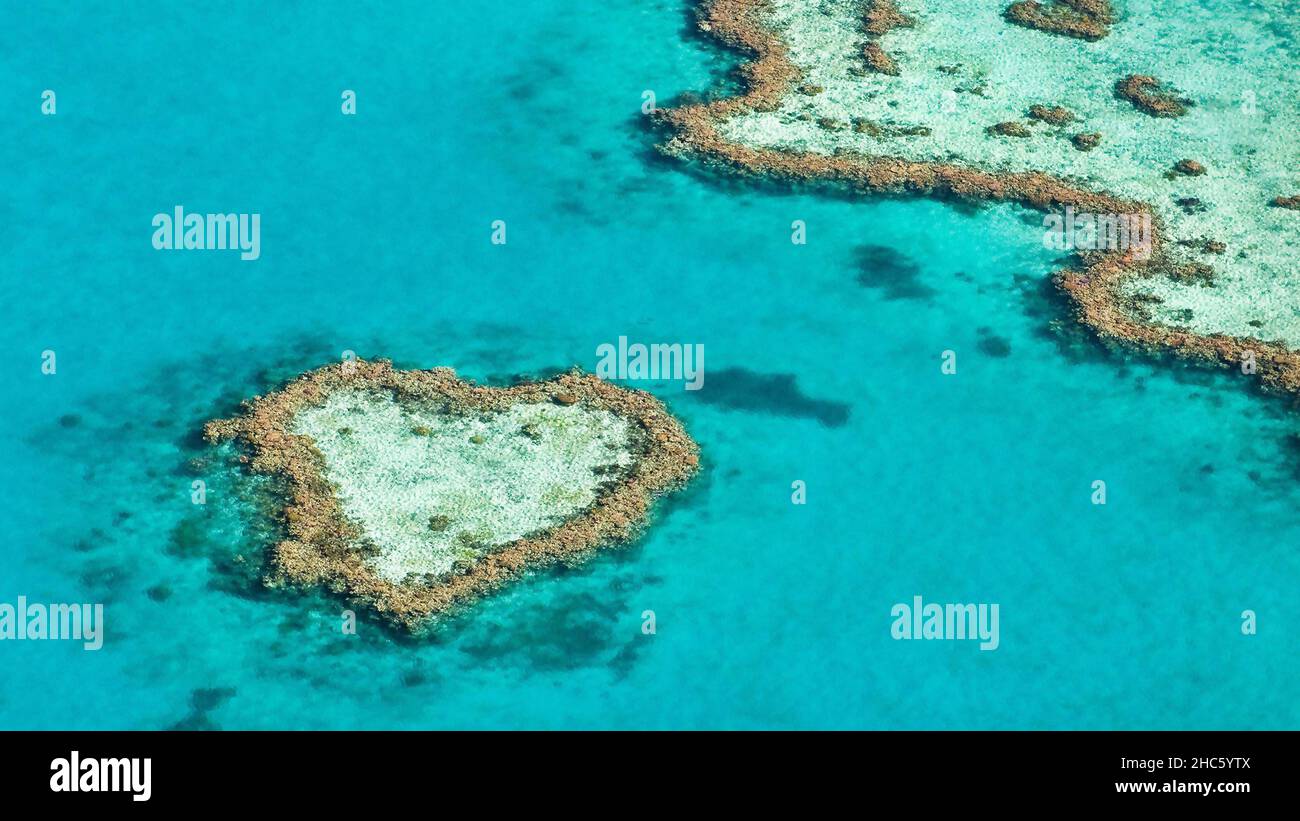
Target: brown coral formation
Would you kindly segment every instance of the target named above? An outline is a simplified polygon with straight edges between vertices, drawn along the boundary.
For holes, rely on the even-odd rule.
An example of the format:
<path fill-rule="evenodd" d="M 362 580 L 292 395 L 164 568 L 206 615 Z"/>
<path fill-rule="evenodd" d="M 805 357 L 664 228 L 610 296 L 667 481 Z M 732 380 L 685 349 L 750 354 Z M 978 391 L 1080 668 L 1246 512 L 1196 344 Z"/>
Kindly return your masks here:
<path fill-rule="evenodd" d="M 987 127 L 986 132 L 992 135 L 1022 138 L 1027 138 L 1032 136 L 1032 132 L 1024 124 L 1013 121 L 1006 121 Z"/>
<path fill-rule="evenodd" d="M 1185 264 L 1167 266 L 1161 273 L 1171 279 L 1184 284 L 1193 284 L 1207 287 L 1214 284 L 1214 272 L 1212 267 L 1203 263 L 1183 263 Z"/>
<path fill-rule="evenodd" d="M 1194 160 L 1188 159 L 1182 159 L 1174 165 L 1173 171 L 1184 176 L 1197 176 L 1204 175 L 1206 172 L 1204 165 Z"/>
<path fill-rule="evenodd" d="M 896 62 L 873 40 L 864 45 L 863 56 L 868 68 L 877 73 L 893 76 L 898 76 L 900 71 Z"/>
<path fill-rule="evenodd" d="M 853 118 L 852 127 L 854 132 L 877 138 L 913 137 L 918 136 L 929 136 L 932 132 L 929 127 L 914 125 L 900 125 L 893 123 L 880 124 L 866 118 Z"/>
<path fill-rule="evenodd" d="M 1076 119 L 1074 113 L 1065 108 L 1058 106 L 1033 105 L 1028 112 L 1028 116 L 1033 119 L 1054 125 L 1063 125 L 1071 123 Z"/>
<path fill-rule="evenodd" d="M 873 37 L 879 37 L 896 28 L 907 28 L 913 26 L 915 21 L 909 16 L 901 12 L 894 0 L 867 0 L 863 16 L 863 31 Z"/>
<path fill-rule="evenodd" d="M 862 19 L 862 27 L 868 38 L 862 52 L 864 61 L 868 69 L 874 72 L 891 76 L 898 76 L 900 71 L 896 62 L 878 43 L 877 39 L 893 29 L 914 26 L 914 20 L 900 11 L 894 0 L 867 0 Z"/>
<path fill-rule="evenodd" d="M 414 630 L 427 623 L 430 616 L 468 602 L 533 567 L 582 559 L 601 546 L 633 538 L 645 521 L 654 498 L 683 484 L 698 468 L 698 449 L 679 423 L 651 394 L 621 388 L 590 375 L 573 372 L 547 381 L 500 388 L 481 386 L 459 379 L 452 370 L 398 371 L 388 361 L 354 361 L 307 372 L 280 390 L 245 402 L 241 416 L 207 423 L 204 433 L 208 441 L 236 440 L 248 449 L 241 459 L 254 472 L 278 476 L 286 481 L 285 538 L 273 547 L 267 584 L 321 585 L 373 609 L 385 618 Z M 325 474 L 324 458 L 308 437 L 291 433 L 294 416 L 302 408 L 319 404 L 333 391 L 360 389 L 390 393 L 400 401 L 445 408 L 447 413 L 476 414 L 498 412 L 520 402 L 580 403 L 617 414 L 638 427 L 642 450 L 627 478 L 601 493 L 589 509 L 545 532 L 535 533 L 493 550 L 445 577 L 397 584 L 380 577 L 366 562 L 359 528 L 345 517 Z M 428 521 L 431 531 L 447 526 L 437 515 Z"/>
<path fill-rule="evenodd" d="M 1279 196 L 1270 202 L 1274 206 L 1294 210 L 1300 210 L 1300 195 L 1290 196 L 1290 197 Z"/>
<path fill-rule="evenodd" d="M 1114 13 L 1109 0 L 1049 0 L 1045 4 L 1032 0 L 1020 0 L 1011 4 L 1003 14 L 1008 21 L 1020 26 L 1060 35 L 1093 41 L 1104 38 L 1115 21 Z"/>
<path fill-rule="evenodd" d="M 1191 248 L 1205 254 L 1209 254 L 1220 255 L 1226 252 L 1226 244 L 1220 241 L 1205 237 L 1194 239 L 1187 239 L 1179 240 L 1177 244 L 1181 246 Z"/>
<path fill-rule="evenodd" d="M 1128 305 L 1120 287 L 1133 277 L 1152 274 L 1163 261 L 1163 227 L 1147 204 L 1128 202 L 1040 172 L 996 173 L 944 163 L 911 162 L 899 158 L 841 153 L 833 155 L 756 148 L 724 139 L 715 124 L 748 111 L 774 111 L 801 72 L 787 59 L 785 45 L 761 21 L 765 0 L 705 0 L 701 8 L 701 27 L 752 58 L 743 72 L 744 92 L 720 101 L 661 110 L 658 115 L 673 134 L 660 149 L 670 156 L 698 159 L 718 170 L 793 183 L 820 183 L 838 190 L 865 196 L 883 192 L 908 192 L 925 195 L 1015 202 L 1044 211 L 1072 206 L 1078 211 L 1152 216 L 1150 253 L 1138 248 L 1105 250 L 1081 255 L 1081 267 L 1058 272 L 1056 286 L 1073 302 L 1077 318 L 1104 340 L 1155 353 L 1170 351 L 1178 356 L 1230 367 L 1238 366 L 1249 352 L 1258 366 L 1256 373 L 1265 386 L 1300 393 L 1300 356 L 1279 344 L 1219 334 L 1207 335 L 1141 320 Z M 1075 135 L 1075 145 L 1094 143 L 1101 135 Z"/>
<path fill-rule="evenodd" d="M 1071 141 L 1075 148 L 1080 151 L 1089 151 L 1097 147 L 1102 142 L 1102 134 L 1093 132 L 1095 133 L 1082 133 L 1076 134 L 1071 137 Z"/>
<path fill-rule="evenodd" d="M 1194 103 L 1189 99 L 1179 97 L 1164 88 L 1163 84 L 1155 77 L 1148 75 L 1130 75 L 1118 81 L 1115 88 L 1116 97 L 1130 101 L 1136 108 L 1151 116 L 1167 118 L 1184 116 Z"/>

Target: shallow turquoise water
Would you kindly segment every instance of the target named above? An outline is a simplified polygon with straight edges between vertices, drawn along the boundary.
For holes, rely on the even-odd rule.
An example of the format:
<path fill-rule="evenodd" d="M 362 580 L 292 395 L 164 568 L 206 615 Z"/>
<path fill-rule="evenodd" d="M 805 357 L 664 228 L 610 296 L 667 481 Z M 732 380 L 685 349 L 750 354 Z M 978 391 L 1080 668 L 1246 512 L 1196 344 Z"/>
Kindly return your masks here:
<path fill-rule="evenodd" d="M 851 202 L 710 182 L 653 157 L 639 110 L 645 88 L 664 99 L 713 86 L 731 61 L 687 32 L 685 4 L 610 3 L 604 13 L 555 1 L 513 3 L 508 15 L 414 6 L 377 20 L 332 4 L 211 9 L 79 5 L 78 13 L 20 11 L 0 33 L 7 258 L 0 284 L 5 436 L 0 447 L 0 600 L 104 601 L 109 635 L 99 653 L 56 642 L 0 642 L 0 727 L 532 727 L 1213 728 L 1297 727 L 1300 671 L 1294 651 L 1300 562 L 1293 415 L 1232 378 L 1120 359 L 1049 327 L 1069 320 L 1045 284 L 1056 263 L 1040 245 L 1040 218 L 1003 207 L 973 213 L 926 201 Z M 340 635 L 338 604 L 316 594 L 264 594 L 235 571 L 267 536 L 216 466 L 190 468 L 201 422 L 344 350 L 496 381 L 580 364 L 594 370 L 596 346 L 619 337 L 706 345 L 705 390 L 652 384 L 700 443 L 707 468 L 691 488 L 662 506 L 647 538 L 575 571 L 545 574 L 516 585 L 425 642 L 406 642 L 365 621 L 357 638 Z M 150 218 L 174 207 L 262 213 L 262 257 L 152 250 Z M 998 602 L 1002 646 L 982 654 L 973 643 L 892 641 L 889 608 L 918 594 L 930 601 Z M 189 504 L 195 474 L 212 482 L 207 506 Z M 358 90 L 358 116 L 339 115 L 341 89 Z M 43 88 L 58 91 L 58 115 L 39 116 Z M 508 245 L 488 243 L 493 219 L 508 221 Z M 1243 609 L 1259 613 L 1259 635 L 1240 634 Z M 808 223 L 808 245 L 790 244 L 791 220 Z M 940 353 L 958 351 L 958 374 L 940 374 Z M 42 350 L 58 352 L 58 374 L 40 374 Z M 808 504 L 789 503 L 793 480 L 807 481 Z M 1108 504 L 1090 504 L 1093 480 L 1107 481 Z M 644 609 L 656 611 L 658 634 L 640 634 Z"/>

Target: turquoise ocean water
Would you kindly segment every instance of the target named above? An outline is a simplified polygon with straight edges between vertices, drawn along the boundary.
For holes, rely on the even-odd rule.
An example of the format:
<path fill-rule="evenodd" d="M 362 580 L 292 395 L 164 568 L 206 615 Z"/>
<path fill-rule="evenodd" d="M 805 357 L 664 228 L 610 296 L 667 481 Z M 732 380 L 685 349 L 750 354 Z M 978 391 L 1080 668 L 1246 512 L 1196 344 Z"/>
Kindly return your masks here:
<path fill-rule="evenodd" d="M 1236 378 L 1114 356 L 1075 333 L 1047 283 L 1059 260 L 1041 246 L 1040 217 L 1003 206 L 974 211 L 922 200 L 847 201 L 713 181 L 655 157 L 640 109 L 644 89 L 664 101 L 717 86 L 734 59 L 690 33 L 686 3 L 520 1 L 505 8 L 436 3 L 364 8 L 348 4 L 76 4 L 75 10 L 9 5 L 0 35 L 0 224 L 6 247 L 0 286 L 4 437 L 0 441 L 0 599 L 105 602 L 108 636 L 98 653 L 59 642 L 0 642 L 0 728 L 1280 728 L 1300 725 L 1297 418 L 1282 401 L 1254 395 Z M 705 345 L 705 389 L 650 383 L 700 443 L 706 468 L 690 488 L 662 505 L 646 538 L 573 571 L 545 573 L 513 586 L 424 641 L 404 640 L 366 620 L 355 638 L 340 635 L 338 603 L 314 593 L 264 593 L 240 571 L 272 532 L 250 509 L 195 434 L 203 421 L 347 350 L 495 382 L 596 363 L 595 346 L 619 338 Z M 234 253 L 154 251 L 150 219 L 179 205 L 198 211 L 260 212 L 262 259 L 242 263 Z M 917 594 L 929 601 L 999 603 L 1001 648 L 981 653 L 973 642 L 892 641 L 890 607 Z M 193 478 L 210 481 L 207 505 L 189 503 Z M 357 90 L 357 116 L 340 115 L 341 90 Z M 40 92 L 56 90 L 58 114 L 40 116 Z M 507 221 L 508 245 L 489 244 L 495 219 Z M 958 374 L 940 374 L 942 351 L 958 352 Z M 1258 613 L 1258 635 L 1242 636 L 1240 613 Z M 807 222 L 808 245 L 790 243 L 792 220 Z M 792 481 L 807 482 L 807 505 L 790 504 Z M 41 374 L 41 351 L 57 352 L 57 375 Z M 658 634 L 641 634 L 642 611 L 655 610 Z M 1107 482 L 1107 505 L 1090 504 L 1096 479 Z"/>

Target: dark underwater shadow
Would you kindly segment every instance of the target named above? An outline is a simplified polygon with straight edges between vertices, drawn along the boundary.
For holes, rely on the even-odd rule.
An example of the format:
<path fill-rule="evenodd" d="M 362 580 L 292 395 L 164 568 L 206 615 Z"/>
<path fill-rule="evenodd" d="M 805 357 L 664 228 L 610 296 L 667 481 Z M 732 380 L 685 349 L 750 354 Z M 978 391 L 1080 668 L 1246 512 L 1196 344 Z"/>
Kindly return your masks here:
<path fill-rule="evenodd" d="M 731 367 L 726 369 L 709 371 L 702 389 L 688 393 L 695 401 L 729 410 L 736 410 L 780 416 L 814 419 L 827 427 L 840 427 L 847 423 L 852 407 L 850 403 L 811 398 L 800 389 L 796 375 L 785 373 L 764 373 L 741 367 Z"/>

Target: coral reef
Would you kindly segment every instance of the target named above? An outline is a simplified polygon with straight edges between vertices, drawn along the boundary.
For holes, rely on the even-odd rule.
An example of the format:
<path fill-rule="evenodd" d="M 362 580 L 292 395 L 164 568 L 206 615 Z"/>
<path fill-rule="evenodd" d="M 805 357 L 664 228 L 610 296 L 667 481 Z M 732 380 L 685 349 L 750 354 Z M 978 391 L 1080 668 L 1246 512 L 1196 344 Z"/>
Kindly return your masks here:
<path fill-rule="evenodd" d="M 1064 125 L 1073 122 L 1076 118 L 1074 114 L 1066 108 L 1058 106 L 1033 105 L 1027 112 L 1030 118 L 1054 125 Z"/>
<path fill-rule="evenodd" d="M 1123 214 L 1151 220 L 1151 235 L 1148 247 L 1093 251 L 1079 256 L 1080 266 L 1058 272 L 1054 281 L 1072 303 L 1078 320 L 1095 331 L 1104 340 L 1155 353 L 1170 351 L 1177 355 L 1229 367 L 1238 366 L 1248 352 L 1256 364 L 1256 375 L 1265 387 L 1300 392 L 1300 356 L 1280 344 L 1223 334 L 1204 334 L 1152 322 L 1133 307 L 1141 298 L 1125 294 L 1122 287 L 1136 277 L 1153 275 L 1168 263 L 1164 246 L 1165 227 L 1148 203 L 1130 201 L 1086 188 L 1082 184 L 1037 171 L 993 172 L 942 161 L 911 161 L 896 157 L 764 148 L 727 139 L 719 132 L 719 124 L 742 114 L 777 110 L 783 97 L 802 76 L 779 36 L 764 23 L 765 0 L 705 0 L 700 9 L 701 28 L 750 57 L 740 71 L 743 83 L 740 93 L 717 101 L 661 110 L 657 115 L 671 134 L 659 149 L 670 156 L 702 162 L 722 172 L 759 176 L 788 184 L 815 184 L 852 195 L 897 192 L 953 198 L 1011 201 L 1043 211 L 1071 207 L 1080 212 Z M 1191 103 L 1165 92 L 1154 77 L 1134 75 L 1117 83 L 1117 94 L 1153 116 L 1179 116 Z M 1099 142 L 1100 134 L 1078 134 L 1071 139 L 1077 149 L 1086 150 Z M 1075 11 L 1101 9 L 1100 3 L 1067 3 Z"/>
<path fill-rule="evenodd" d="M 1174 165 L 1173 171 L 1184 176 L 1200 176 L 1206 173 L 1205 166 L 1195 160 L 1187 159 L 1182 159 Z"/>
<path fill-rule="evenodd" d="M 1192 248 L 1202 253 L 1219 255 L 1226 252 L 1226 247 L 1225 243 L 1205 237 L 1202 237 L 1194 240 L 1179 240 L 1178 244 L 1184 247 Z"/>
<path fill-rule="evenodd" d="M 914 25 L 914 20 L 900 11 L 893 0 L 867 0 L 863 18 L 863 31 L 873 37 L 879 37 L 896 28 L 906 28 Z"/>
<path fill-rule="evenodd" d="M 1030 0 L 1019 0 L 1009 5 L 1004 14 L 1008 21 L 1021 26 L 1055 34 L 1093 41 L 1101 39 L 1109 33 L 1109 28 L 1116 20 L 1109 0 L 1049 0 L 1046 4 Z"/>
<path fill-rule="evenodd" d="M 876 73 L 892 76 L 898 76 L 900 72 L 896 62 L 877 42 L 878 38 L 897 28 L 907 28 L 914 25 L 914 20 L 900 11 L 893 0 L 866 0 L 862 21 L 862 29 L 868 38 L 863 47 L 862 56 L 867 69 Z"/>
<path fill-rule="evenodd" d="M 239 417 L 208 422 L 203 433 L 209 441 L 236 440 L 248 450 L 240 459 L 254 472 L 281 477 L 287 490 L 284 510 L 285 536 L 272 550 L 267 584 L 321 585 L 373 609 L 388 620 L 416 631 L 432 616 L 470 601 L 535 566 L 580 560 L 600 546 L 630 539 L 642 528 L 655 497 L 681 486 L 698 468 L 698 449 L 678 422 L 648 393 L 623 389 L 589 375 L 573 372 L 547 381 L 496 389 L 458 379 L 452 370 L 398 371 L 389 362 L 356 360 L 307 372 L 279 391 L 246 401 Z M 551 406 L 567 415 L 582 410 L 619 419 L 631 438 L 628 461 L 614 480 L 603 484 L 592 502 L 563 520 L 500 545 L 487 543 L 487 531 L 458 533 L 460 560 L 446 573 L 396 577 L 377 568 L 374 536 L 346 511 L 322 450 L 311 436 L 296 432 L 310 414 L 317 414 L 339 396 L 359 393 L 399 406 L 393 411 L 482 424 L 524 408 Z M 411 524 L 429 539 L 450 538 L 454 517 L 437 512 Z M 365 431 L 366 414 L 357 416 L 357 436 Z M 423 448 L 423 437 L 407 428 L 404 432 Z M 527 430 L 519 429 L 520 436 L 532 440 Z"/>
<path fill-rule="evenodd" d="M 1032 137 L 1032 132 L 1024 124 L 1013 121 L 1006 121 L 990 126 L 986 131 L 991 135 L 1005 136 L 1023 138 Z"/>
<path fill-rule="evenodd" d="M 1272 200 L 1271 204 L 1276 207 L 1284 208 L 1294 210 L 1300 210 L 1300 195 L 1296 195 L 1288 197 L 1279 196 Z"/>
<path fill-rule="evenodd" d="M 852 127 L 854 132 L 874 137 L 888 138 L 916 136 L 927 136 L 931 135 L 931 129 L 925 126 L 910 125 L 906 126 L 893 123 L 880 124 L 866 118 L 853 118 Z"/>
<path fill-rule="evenodd" d="M 863 53 L 864 59 L 868 67 L 874 72 L 892 76 L 898 76 L 900 72 L 897 64 L 880 46 L 877 42 L 871 41 L 864 46 Z"/>
<path fill-rule="evenodd" d="M 1130 75 L 1116 82 L 1115 91 L 1116 96 L 1129 101 L 1138 109 L 1153 117 L 1183 117 L 1194 103 L 1189 99 L 1179 97 L 1164 88 L 1162 83 L 1155 77 L 1148 75 Z"/>
<path fill-rule="evenodd" d="M 1080 151 L 1089 151 L 1097 147 L 1102 142 L 1102 134 L 1098 133 L 1080 133 L 1072 136 L 1071 141 L 1075 148 Z"/>
<path fill-rule="evenodd" d="M 1214 272 L 1211 267 L 1202 263 L 1188 263 L 1180 265 L 1168 265 L 1160 273 L 1169 279 L 1187 284 L 1193 284 L 1207 287 L 1213 285 L 1214 279 Z"/>

